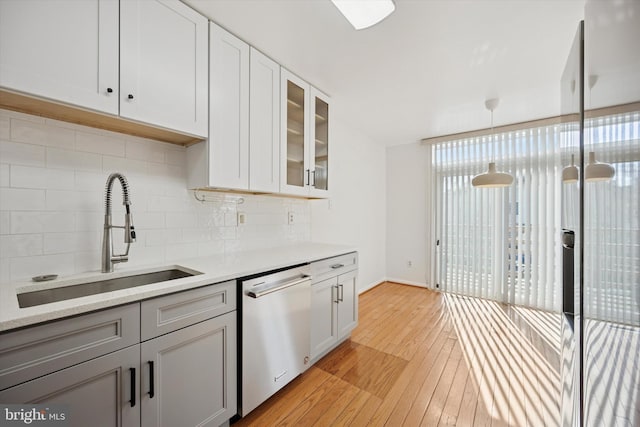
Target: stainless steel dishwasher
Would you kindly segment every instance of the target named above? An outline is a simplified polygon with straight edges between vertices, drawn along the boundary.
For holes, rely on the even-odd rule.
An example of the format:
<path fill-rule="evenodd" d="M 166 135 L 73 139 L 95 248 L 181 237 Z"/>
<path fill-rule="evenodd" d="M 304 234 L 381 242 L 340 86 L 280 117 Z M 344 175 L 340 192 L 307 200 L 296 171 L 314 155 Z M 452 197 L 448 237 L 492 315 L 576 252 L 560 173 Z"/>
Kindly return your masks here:
<path fill-rule="evenodd" d="M 285 385 L 307 369 L 309 365 L 310 343 L 310 315 L 311 281 L 309 265 L 305 265 L 239 282 L 242 292 L 242 333 L 241 394 L 239 414 L 245 416 Z"/>

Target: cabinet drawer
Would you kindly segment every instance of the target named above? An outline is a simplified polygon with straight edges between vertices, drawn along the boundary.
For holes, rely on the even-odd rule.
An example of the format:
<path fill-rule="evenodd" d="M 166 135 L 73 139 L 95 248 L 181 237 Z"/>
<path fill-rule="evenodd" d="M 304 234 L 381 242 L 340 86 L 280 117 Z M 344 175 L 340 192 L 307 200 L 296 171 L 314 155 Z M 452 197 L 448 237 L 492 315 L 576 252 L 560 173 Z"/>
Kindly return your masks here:
<path fill-rule="evenodd" d="M 65 319 L 0 335 L 0 390 L 20 383 L 126 347 L 138 343 L 140 336 L 139 304 L 135 303 L 81 316 Z"/>
<path fill-rule="evenodd" d="M 179 329 L 193 324 L 228 312 L 236 309 L 236 281 L 230 281 L 194 289 L 141 302 L 141 339 L 144 341 Z"/>
<path fill-rule="evenodd" d="M 311 263 L 311 272 L 314 283 L 323 279 L 357 269 L 358 265 L 358 256 L 357 252 L 354 252 L 317 261 Z"/>

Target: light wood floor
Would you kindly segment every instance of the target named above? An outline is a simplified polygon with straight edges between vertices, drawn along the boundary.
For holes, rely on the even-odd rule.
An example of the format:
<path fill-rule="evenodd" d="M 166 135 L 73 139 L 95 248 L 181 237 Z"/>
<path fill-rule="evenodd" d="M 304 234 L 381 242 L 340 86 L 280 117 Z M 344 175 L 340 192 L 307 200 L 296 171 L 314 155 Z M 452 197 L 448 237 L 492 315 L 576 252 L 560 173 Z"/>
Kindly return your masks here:
<path fill-rule="evenodd" d="M 351 339 L 337 348 L 234 426 L 312 426 L 383 426 L 555 426 L 559 424 L 560 380 L 560 319 L 559 315 L 477 299 L 438 293 L 420 288 L 395 284 L 387 282 L 360 296 L 360 322 Z"/>

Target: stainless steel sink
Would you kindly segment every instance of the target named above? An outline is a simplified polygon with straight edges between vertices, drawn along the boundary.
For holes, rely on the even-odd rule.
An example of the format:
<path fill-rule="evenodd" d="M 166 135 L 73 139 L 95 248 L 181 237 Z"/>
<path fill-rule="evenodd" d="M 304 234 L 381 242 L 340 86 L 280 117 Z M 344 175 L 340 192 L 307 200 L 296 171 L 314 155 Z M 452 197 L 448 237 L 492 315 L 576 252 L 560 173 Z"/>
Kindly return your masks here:
<path fill-rule="evenodd" d="M 21 293 L 17 295 L 20 309 L 55 302 L 73 299 L 85 296 L 98 294 L 145 285 L 155 283 L 163 282 L 201 274 L 200 272 L 191 272 L 176 268 L 169 269 L 102 280 L 90 281 L 73 285 L 36 291 Z"/>

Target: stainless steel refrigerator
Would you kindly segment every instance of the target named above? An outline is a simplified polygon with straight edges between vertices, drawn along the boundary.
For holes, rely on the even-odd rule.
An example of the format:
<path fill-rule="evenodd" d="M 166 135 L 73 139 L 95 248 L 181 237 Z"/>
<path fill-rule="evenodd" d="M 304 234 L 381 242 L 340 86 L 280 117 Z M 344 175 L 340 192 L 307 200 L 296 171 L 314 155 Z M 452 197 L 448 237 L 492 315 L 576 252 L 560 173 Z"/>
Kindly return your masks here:
<path fill-rule="evenodd" d="M 578 27 L 561 81 L 563 135 L 562 234 L 558 236 L 563 252 L 562 417 L 562 426 L 640 426 L 640 83 L 640 0 L 587 0 L 584 20 Z"/>

